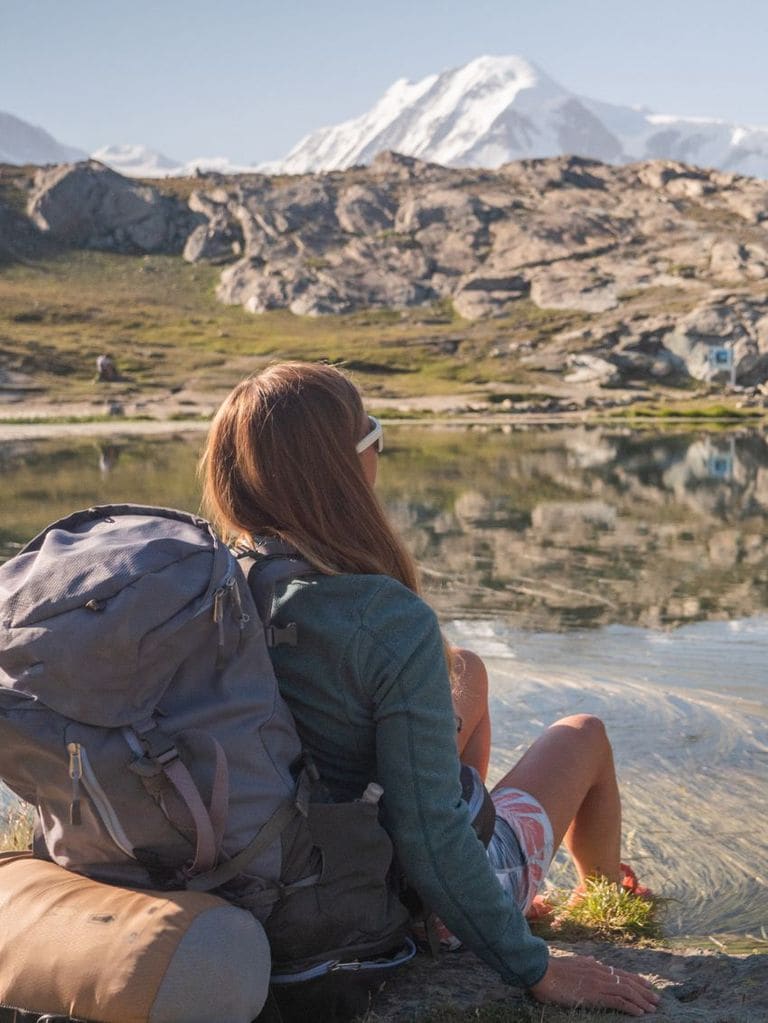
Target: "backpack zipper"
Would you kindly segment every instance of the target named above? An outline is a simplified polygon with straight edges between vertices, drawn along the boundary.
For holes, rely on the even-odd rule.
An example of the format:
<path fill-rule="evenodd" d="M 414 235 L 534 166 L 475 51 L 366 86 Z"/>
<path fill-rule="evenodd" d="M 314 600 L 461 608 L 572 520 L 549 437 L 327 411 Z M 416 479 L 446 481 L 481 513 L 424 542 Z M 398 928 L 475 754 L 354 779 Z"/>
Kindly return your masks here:
<path fill-rule="evenodd" d="M 69 773 L 72 791 L 69 813 L 69 823 L 74 826 L 80 826 L 82 822 L 80 808 L 80 783 L 82 776 L 82 764 L 80 744 L 72 742 L 67 745 L 69 756 Z"/>
<path fill-rule="evenodd" d="M 235 576 L 230 574 L 226 576 L 221 587 L 214 592 L 212 618 L 217 627 L 217 656 L 216 665 L 218 669 L 223 665 L 225 644 L 224 623 L 225 604 L 229 602 L 234 604 L 237 624 L 241 634 L 251 617 L 243 609 Z"/>
<path fill-rule="evenodd" d="M 81 824 L 80 803 L 80 783 L 82 782 L 96 809 L 100 819 L 114 843 L 126 855 L 132 859 L 136 859 L 132 846 L 109 799 L 98 781 L 89 760 L 85 747 L 79 742 L 68 742 L 67 747 L 69 755 L 69 773 L 72 780 L 72 802 L 70 806 L 70 822 L 74 825 Z"/>

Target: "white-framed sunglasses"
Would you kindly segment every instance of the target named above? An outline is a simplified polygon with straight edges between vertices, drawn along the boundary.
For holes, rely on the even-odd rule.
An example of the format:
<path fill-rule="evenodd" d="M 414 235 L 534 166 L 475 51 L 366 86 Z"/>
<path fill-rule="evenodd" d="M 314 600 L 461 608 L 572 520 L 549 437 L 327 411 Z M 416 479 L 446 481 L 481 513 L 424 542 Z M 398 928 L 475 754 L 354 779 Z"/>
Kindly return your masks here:
<path fill-rule="evenodd" d="M 358 454 L 362 453 L 376 443 L 377 453 L 381 454 L 384 448 L 383 441 L 383 430 L 381 422 L 369 414 L 368 418 L 370 426 L 370 431 L 356 444 L 356 451 Z"/>

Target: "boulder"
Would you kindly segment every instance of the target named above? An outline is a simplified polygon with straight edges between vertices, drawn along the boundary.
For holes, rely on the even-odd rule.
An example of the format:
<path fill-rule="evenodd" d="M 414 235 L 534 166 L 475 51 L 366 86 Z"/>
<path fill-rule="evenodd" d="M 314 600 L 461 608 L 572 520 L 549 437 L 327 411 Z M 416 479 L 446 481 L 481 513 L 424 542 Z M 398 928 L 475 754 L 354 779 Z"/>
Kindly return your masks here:
<path fill-rule="evenodd" d="M 189 231 L 202 219 L 174 198 L 162 195 L 156 189 L 123 177 L 104 165 L 92 160 L 76 164 L 41 169 L 36 176 L 28 210 L 31 220 L 43 232 L 69 246 L 128 253 L 180 253 Z"/>
<path fill-rule="evenodd" d="M 458 188 L 436 187 L 410 191 L 405 197 L 398 209 L 394 225 L 395 231 L 403 233 L 414 233 L 436 225 L 470 234 L 480 230 L 488 221 L 486 208 L 480 200 Z"/>
<path fill-rule="evenodd" d="M 565 381 L 573 383 L 592 383 L 607 387 L 619 385 L 621 379 L 621 375 L 616 365 L 600 356 L 590 353 L 582 352 L 568 356 L 566 361 L 571 371 L 565 375 Z"/>
<path fill-rule="evenodd" d="M 761 224 L 768 219 L 768 181 L 762 181 L 746 179 L 738 179 L 738 183 L 734 182 L 731 187 L 724 190 L 723 195 L 723 200 L 727 207 L 750 224 Z"/>
<path fill-rule="evenodd" d="M 336 191 L 326 179 L 307 176 L 281 183 L 258 178 L 254 184 L 244 184 L 230 206 L 231 213 L 240 224 L 244 240 L 244 255 L 249 257 L 286 259 L 305 253 L 321 256 L 345 240 L 336 215 Z"/>
<path fill-rule="evenodd" d="M 679 320 L 675 328 L 663 338 L 665 349 L 681 360 L 687 373 L 696 380 L 727 382 L 731 379 L 731 364 L 734 368 L 735 383 L 749 385 L 760 383 L 768 378 L 768 301 L 744 298 L 722 297 L 716 294 L 713 298 L 697 307 Z"/>
<path fill-rule="evenodd" d="M 669 160 L 655 160 L 639 165 L 637 171 L 639 180 L 650 188 L 658 190 L 664 190 L 676 196 L 698 197 L 713 189 L 708 172 L 677 161 Z"/>
<path fill-rule="evenodd" d="M 528 296 L 530 289 L 528 281 L 520 275 L 511 275 L 504 277 L 492 277 L 480 273 L 475 275 L 469 275 L 463 278 L 453 296 L 453 304 L 457 313 L 464 318 L 472 320 L 484 317 L 504 316 L 508 313 L 510 304 Z"/>
<path fill-rule="evenodd" d="M 611 360 L 621 373 L 623 379 L 634 379 L 647 377 L 659 380 L 670 380 L 689 376 L 684 362 L 664 346 L 664 338 L 672 328 L 672 322 L 666 318 L 661 317 L 656 320 L 649 319 L 638 324 L 622 324 L 624 334 L 611 351 Z"/>
<path fill-rule="evenodd" d="M 603 501 L 553 501 L 541 502 L 533 508 L 531 519 L 533 528 L 537 531 L 558 536 L 560 543 L 564 536 L 580 537 L 592 529 L 614 529 L 617 519 L 617 511 L 615 507 Z"/>
<path fill-rule="evenodd" d="M 217 264 L 229 262 L 241 255 L 243 246 L 242 233 L 228 218 L 219 218 L 197 226 L 188 237 L 183 250 L 183 258 L 189 262 L 206 262 Z"/>
<path fill-rule="evenodd" d="M 763 245 L 738 242 L 734 239 L 729 238 L 715 242 L 711 250 L 710 261 L 710 271 L 714 277 L 723 280 L 739 282 L 751 280 L 761 280 L 768 276 L 768 251 Z"/>
<path fill-rule="evenodd" d="M 531 277 L 530 298 L 541 309 L 571 309 L 591 313 L 601 313 L 616 307 L 619 302 L 615 281 L 611 278 L 578 266 L 572 267 L 562 262 L 549 269 L 537 271 Z"/>

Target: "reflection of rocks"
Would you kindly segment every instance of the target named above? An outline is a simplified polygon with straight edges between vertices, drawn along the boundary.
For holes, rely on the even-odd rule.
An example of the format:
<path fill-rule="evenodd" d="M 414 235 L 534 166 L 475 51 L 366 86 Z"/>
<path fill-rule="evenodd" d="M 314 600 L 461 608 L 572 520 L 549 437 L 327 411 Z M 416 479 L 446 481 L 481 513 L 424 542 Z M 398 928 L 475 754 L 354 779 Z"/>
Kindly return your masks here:
<path fill-rule="evenodd" d="M 442 500 L 440 510 L 418 499 L 419 482 L 396 464 L 387 464 L 388 479 L 403 477 L 411 500 L 399 499 L 394 508 L 395 519 L 424 568 L 429 598 L 447 614 L 503 612 L 519 624 L 546 629 L 617 621 L 655 627 L 713 617 L 744 617 L 768 606 L 768 552 L 764 540 L 764 518 L 768 511 L 768 443 L 762 434 L 670 436 L 579 428 L 529 438 L 528 433 L 484 434 L 483 456 L 472 456 L 472 444 L 454 467 L 458 479 L 471 475 L 474 486 L 458 490 L 449 509 Z M 477 462 L 487 466 L 484 479 L 478 477 Z"/>
<path fill-rule="evenodd" d="M 532 525 L 536 530 L 550 535 L 555 534 L 562 538 L 567 537 L 573 539 L 595 528 L 612 529 L 616 524 L 616 508 L 599 501 L 584 501 L 582 502 L 550 502 L 537 505 L 532 512 Z"/>

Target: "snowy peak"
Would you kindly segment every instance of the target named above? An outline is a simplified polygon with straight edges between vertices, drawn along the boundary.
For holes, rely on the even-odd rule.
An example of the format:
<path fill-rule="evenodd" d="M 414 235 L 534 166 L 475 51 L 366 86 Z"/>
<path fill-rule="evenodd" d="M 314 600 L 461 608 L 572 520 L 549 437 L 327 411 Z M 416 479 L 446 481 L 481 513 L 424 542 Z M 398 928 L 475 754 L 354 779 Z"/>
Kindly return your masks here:
<path fill-rule="evenodd" d="M 171 159 L 161 153 L 142 145 L 129 145 L 112 145 L 103 147 L 90 154 L 92 158 L 127 176 L 142 177 L 159 177 L 173 174 L 180 166 L 180 162 Z"/>
<path fill-rule="evenodd" d="M 390 87 L 369 113 L 333 127 L 319 130 L 302 140 L 275 169 L 291 173 L 344 168 L 356 163 L 368 163 L 380 151 L 390 149 L 444 164 L 465 163 L 464 154 L 472 149 L 477 139 L 490 131 L 498 117 L 511 105 L 522 91 L 538 87 L 544 99 L 565 92 L 531 63 L 517 56 L 482 56 L 459 68 L 428 76 L 414 83 L 401 78 Z"/>
<path fill-rule="evenodd" d="M 39 165 L 72 162 L 87 158 L 87 154 L 83 151 L 60 143 L 42 128 L 30 124 L 8 113 L 0 112 L 0 163 L 8 163 L 16 165 L 31 164 Z"/>
<path fill-rule="evenodd" d="M 202 157 L 183 163 L 143 145 L 112 145 L 103 147 L 92 154 L 92 158 L 108 166 L 124 176 L 142 178 L 181 177 L 192 177 L 199 173 L 213 171 L 223 174 L 234 174 L 252 172 L 257 168 L 250 166 L 235 165 L 224 156 Z"/>
<path fill-rule="evenodd" d="M 366 115 L 312 133 L 297 144 L 284 160 L 262 167 L 265 171 L 295 173 L 335 170 L 370 162 L 380 151 L 391 150 L 443 165 L 497 167 L 511 160 L 572 154 L 617 163 L 656 158 L 674 159 L 759 176 L 768 176 L 768 129 L 738 126 L 703 118 L 684 118 L 658 114 L 581 97 L 567 90 L 535 65 L 519 56 L 482 56 L 462 66 L 413 82 L 403 79 L 394 83 Z"/>

